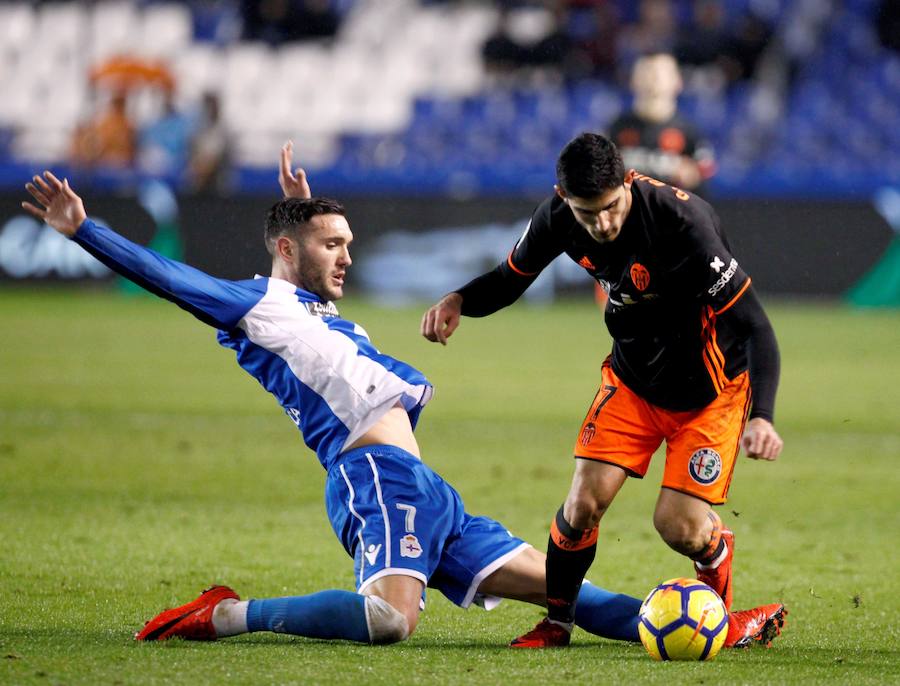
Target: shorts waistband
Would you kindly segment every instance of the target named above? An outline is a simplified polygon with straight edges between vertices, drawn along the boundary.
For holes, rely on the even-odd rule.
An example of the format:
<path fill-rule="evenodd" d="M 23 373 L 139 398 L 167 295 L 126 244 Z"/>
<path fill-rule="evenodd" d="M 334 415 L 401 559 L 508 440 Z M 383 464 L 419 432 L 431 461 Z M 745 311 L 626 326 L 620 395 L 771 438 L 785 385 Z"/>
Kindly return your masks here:
<path fill-rule="evenodd" d="M 383 444 L 373 444 L 352 449 L 341 453 L 335 463 L 337 464 L 343 461 L 367 455 L 375 457 L 380 456 L 391 456 L 404 458 L 413 460 L 417 462 L 421 462 L 420 458 L 413 454 L 403 449 L 393 445 Z"/>

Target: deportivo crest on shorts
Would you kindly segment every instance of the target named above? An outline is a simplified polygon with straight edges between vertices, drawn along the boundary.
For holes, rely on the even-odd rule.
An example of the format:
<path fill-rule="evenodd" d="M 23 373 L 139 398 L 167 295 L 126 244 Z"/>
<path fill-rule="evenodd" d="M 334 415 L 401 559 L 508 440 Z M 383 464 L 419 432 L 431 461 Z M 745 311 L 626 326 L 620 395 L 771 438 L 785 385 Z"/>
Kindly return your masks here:
<path fill-rule="evenodd" d="M 423 551 L 418 539 L 412 534 L 407 534 L 400 539 L 400 545 L 399 543 L 401 557 L 416 558 L 420 557 Z"/>
<path fill-rule="evenodd" d="M 710 448 L 703 448 L 694 452 L 690 458 L 688 467 L 691 478 L 698 483 L 704 485 L 708 485 L 716 481 L 722 470 L 722 461 L 720 455 L 714 450 Z"/>

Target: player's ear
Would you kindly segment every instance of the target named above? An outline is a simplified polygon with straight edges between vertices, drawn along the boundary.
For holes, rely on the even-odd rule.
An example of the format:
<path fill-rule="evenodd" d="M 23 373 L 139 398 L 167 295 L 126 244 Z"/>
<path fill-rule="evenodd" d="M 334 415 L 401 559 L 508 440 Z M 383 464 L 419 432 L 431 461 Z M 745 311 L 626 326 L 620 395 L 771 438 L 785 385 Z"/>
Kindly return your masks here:
<path fill-rule="evenodd" d="M 294 241 L 286 236 L 280 236 L 276 241 L 275 248 L 276 246 L 276 254 L 287 261 L 291 261 L 295 255 L 297 247 Z"/>
<path fill-rule="evenodd" d="M 567 198 L 567 194 L 561 186 L 557 184 L 554 185 L 554 190 L 559 197 L 564 200 Z"/>
<path fill-rule="evenodd" d="M 630 189 L 636 175 L 636 171 L 634 169 L 630 169 L 625 175 L 624 181 L 624 185 L 626 189 Z"/>

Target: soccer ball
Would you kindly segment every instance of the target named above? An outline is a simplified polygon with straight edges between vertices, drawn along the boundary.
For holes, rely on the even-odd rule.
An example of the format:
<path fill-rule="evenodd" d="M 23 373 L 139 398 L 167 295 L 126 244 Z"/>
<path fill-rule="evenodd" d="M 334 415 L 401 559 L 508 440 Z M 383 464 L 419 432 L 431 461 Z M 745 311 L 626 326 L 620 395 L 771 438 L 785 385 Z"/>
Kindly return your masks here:
<path fill-rule="evenodd" d="M 638 630 L 640 638 L 649 655 L 657 660 L 712 660 L 724 643 L 728 630 L 728 614 L 722 600 L 710 587 L 695 579 L 677 578 L 666 581 L 654 588 L 643 602 L 640 609 Z"/>

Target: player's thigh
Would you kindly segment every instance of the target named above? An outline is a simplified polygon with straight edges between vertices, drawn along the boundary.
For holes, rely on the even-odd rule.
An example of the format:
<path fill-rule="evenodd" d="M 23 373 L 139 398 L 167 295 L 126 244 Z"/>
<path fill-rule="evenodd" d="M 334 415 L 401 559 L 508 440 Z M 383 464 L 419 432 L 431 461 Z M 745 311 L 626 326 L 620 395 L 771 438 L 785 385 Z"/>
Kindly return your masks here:
<path fill-rule="evenodd" d="M 481 585 L 499 570 L 526 554 L 532 548 L 529 544 L 514 535 L 502 524 L 488 517 L 471 515 L 466 512 L 462 525 L 446 540 L 439 565 L 429 580 L 429 586 L 438 590 L 454 603 L 464 609 L 474 604 L 490 609 L 498 603 L 500 598 L 508 596 L 481 592 Z"/>
<path fill-rule="evenodd" d="M 478 586 L 478 592 L 485 595 L 511 599 L 542 605 L 546 605 L 546 558 L 545 554 L 533 548 L 527 548 L 491 574 Z"/>
<path fill-rule="evenodd" d="M 652 456 L 663 440 L 663 433 L 656 424 L 654 408 L 627 387 L 615 373 L 608 360 L 603 364 L 600 386 L 583 421 L 573 452 L 579 460 L 615 465 L 626 471 L 628 475 L 643 477 L 647 470 Z"/>
<path fill-rule="evenodd" d="M 662 485 L 667 488 L 687 494 L 714 504 L 725 503 L 739 451 L 739 445 L 750 402 L 750 396 L 748 376 L 745 372 L 729 383 L 715 400 L 687 421 L 683 422 L 667 439 L 666 465 Z"/>

